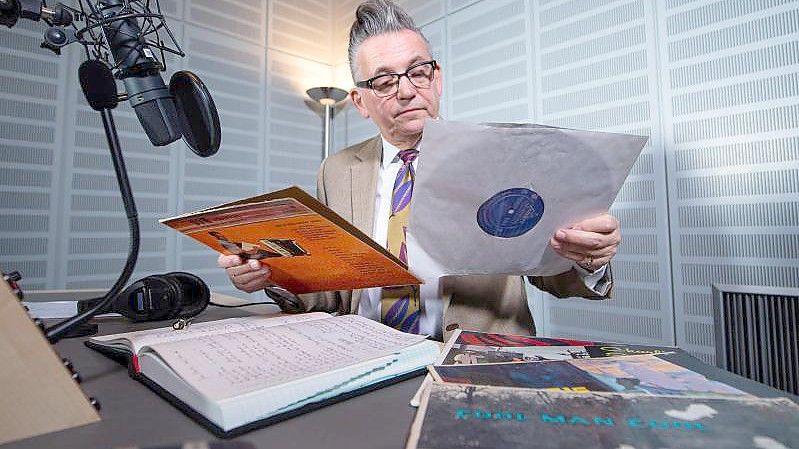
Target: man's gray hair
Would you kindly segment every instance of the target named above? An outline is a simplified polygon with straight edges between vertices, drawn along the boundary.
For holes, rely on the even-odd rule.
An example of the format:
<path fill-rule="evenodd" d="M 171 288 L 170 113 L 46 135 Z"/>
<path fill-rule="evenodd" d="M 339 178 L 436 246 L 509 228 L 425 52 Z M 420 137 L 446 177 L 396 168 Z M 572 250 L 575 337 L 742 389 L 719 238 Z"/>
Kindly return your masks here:
<path fill-rule="evenodd" d="M 429 52 L 429 43 L 416 25 L 409 14 L 390 0 L 366 0 L 357 7 L 355 14 L 355 20 L 350 28 L 348 55 L 350 68 L 354 81 L 359 81 L 356 60 L 357 53 L 361 44 L 370 37 L 398 31 L 409 30 L 417 33 L 427 42 Z"/>

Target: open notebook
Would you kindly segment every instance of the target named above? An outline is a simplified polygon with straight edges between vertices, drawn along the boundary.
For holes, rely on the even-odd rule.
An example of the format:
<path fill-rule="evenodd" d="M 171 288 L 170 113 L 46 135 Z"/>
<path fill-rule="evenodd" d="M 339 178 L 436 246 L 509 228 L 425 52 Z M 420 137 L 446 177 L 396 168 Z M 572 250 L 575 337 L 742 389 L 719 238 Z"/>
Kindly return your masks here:
<path fill-rule="evenodd" d="M 425 366 L 433 362 L 439 353 L 439 346 L 423 336 L 403 333 L 379 323 L 356 315 L 333 316 L 320 312 L 297 315 L 255 316 L 194 324 L 183 330 L 159 329 L 95 337 L 86 342 L 87 346 L 115 358 L 124 357 L 128 362 L 132 376 L 144 383 L 219 436 L 230 437 L 414 375 L 423 373 Z"/>

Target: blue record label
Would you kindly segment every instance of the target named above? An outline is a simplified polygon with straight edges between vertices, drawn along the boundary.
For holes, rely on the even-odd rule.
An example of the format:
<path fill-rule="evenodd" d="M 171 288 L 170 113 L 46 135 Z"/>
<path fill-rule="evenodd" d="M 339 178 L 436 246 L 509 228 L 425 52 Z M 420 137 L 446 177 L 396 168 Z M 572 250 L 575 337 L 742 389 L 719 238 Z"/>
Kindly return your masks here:
<path fill-rule="evenodd" d="M 477 209 L 477 223 L 483 231 L 493 236 L 504 238 L 510 238 L 519 236 L 531 230 L 540 220 L 544 213 L 544 201 L 536 192 L 525 188 L 512 188 L 497 193 L 487 200 Z"/>

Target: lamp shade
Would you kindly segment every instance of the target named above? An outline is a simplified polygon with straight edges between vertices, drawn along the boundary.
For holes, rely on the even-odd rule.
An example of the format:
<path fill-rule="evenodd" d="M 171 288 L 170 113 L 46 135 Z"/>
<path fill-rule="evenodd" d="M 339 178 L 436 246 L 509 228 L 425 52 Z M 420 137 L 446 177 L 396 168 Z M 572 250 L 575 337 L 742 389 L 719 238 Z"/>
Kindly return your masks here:
<path fill-rule="evenodd" d="M 333 105 L 346 98 L 348 92 L 338 87 L 315 87 L 307 90 L 306 92 L 309 97 L 318 102 L 324 105 Z"/>

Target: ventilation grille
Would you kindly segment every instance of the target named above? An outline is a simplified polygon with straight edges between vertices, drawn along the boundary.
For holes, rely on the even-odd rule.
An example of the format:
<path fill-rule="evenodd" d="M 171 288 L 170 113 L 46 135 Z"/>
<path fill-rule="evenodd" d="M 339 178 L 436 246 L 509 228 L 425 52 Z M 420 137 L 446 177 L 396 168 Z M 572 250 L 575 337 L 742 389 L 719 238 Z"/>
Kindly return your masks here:
<path fill-rule="evenodd" d="M 713 285 L 716 361 L 718 366 L 734 373 L 795 394 L 799 394 L 799 321 L 799 289 L 741 286 Z"/>

